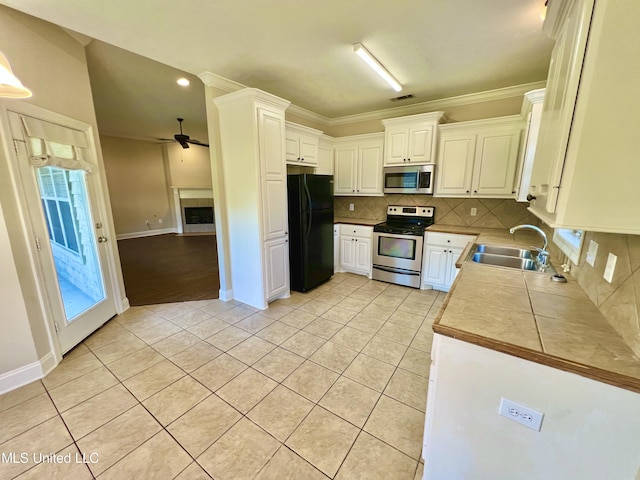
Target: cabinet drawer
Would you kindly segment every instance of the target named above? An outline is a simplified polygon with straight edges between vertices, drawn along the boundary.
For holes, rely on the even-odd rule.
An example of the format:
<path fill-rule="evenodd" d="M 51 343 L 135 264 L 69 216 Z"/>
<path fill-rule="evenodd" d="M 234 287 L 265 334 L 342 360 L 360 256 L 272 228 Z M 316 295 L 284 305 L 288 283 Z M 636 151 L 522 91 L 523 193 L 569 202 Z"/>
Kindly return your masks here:
<path fill-rule="evenodd" d="M 454 247 L 464 248 L 468 242 L 474 241 L 476 237 L 471 235 L 452 234 L 448 233 L 434 232 L 427 232 L 425 236 L 425 244 L 432 245 L 440 245 Z"/>
<path fill-rule="evenodd" d="M 357 236 L 371 238 L 373 229 L 372 227 L 366 226 L 347 224 L 340 225 L 340 235 Z"/>

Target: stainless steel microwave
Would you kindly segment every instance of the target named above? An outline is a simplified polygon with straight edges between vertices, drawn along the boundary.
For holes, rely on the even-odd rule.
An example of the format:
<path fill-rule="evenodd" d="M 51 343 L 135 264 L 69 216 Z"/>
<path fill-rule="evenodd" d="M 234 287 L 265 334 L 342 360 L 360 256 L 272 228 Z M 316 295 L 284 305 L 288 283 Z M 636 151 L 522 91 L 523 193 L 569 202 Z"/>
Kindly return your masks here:
<path fill-rule="evenodd" d="M 389 167 L 384 167 L 384 193 L 417 194 L 433 194 L 435 164 Z"/>

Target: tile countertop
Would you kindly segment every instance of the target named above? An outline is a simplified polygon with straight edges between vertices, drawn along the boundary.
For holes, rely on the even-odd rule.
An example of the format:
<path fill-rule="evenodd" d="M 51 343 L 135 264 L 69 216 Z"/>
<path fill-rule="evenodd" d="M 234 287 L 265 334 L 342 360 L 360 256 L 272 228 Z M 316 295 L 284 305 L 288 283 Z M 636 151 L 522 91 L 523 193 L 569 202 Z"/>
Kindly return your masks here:
<path fill-rule="evenodd" d="M 334 224 L 351 224 L 356 225 L 373 226 L 379 223 L 383 222 L 383 220 L 360 219 L 358 218 L 334 217 Z"/>
<path fill-rule="evenodd" d="M 640 393 L 640 361 L 606 320 L 577 283 L 570 276 L 567 283 L 552 283 L 548 275 L 479 264 L 467 261 L 463 265 L 433 325 L 433 330 L 437 333 L 593 379 Z"/>

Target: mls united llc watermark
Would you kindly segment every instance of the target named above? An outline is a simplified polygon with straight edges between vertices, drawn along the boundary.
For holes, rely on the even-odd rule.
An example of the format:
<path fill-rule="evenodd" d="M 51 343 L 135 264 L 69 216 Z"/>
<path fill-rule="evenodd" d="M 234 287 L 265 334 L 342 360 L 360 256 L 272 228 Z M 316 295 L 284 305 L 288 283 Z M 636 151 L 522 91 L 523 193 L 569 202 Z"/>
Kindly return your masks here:
<path fill-rule="evenodd" d="M 59 464 L 68 464 L 75 463 L 94 464 L 98 462 L 98 452 L 84 453 L 75 452 L 75 454 L 71 453 L 63 454 L 35 452 L 31 453 L 25 452 L 18 453 L 14 452 L 5 453 L 0 451 L 0 463 L 21 464 L 31 463 L 38 464 L 42 463 Z"/>

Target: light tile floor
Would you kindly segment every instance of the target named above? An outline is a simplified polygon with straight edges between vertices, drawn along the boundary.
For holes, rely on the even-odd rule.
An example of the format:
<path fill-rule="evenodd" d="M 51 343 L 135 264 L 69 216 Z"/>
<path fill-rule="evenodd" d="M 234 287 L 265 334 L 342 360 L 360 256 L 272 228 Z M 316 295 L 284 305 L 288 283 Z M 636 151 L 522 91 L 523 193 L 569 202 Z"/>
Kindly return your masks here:
<path fill-rule="evenodd" d="M 59 366 L 43 379 L 0 397 L 0 478 L 133 479 L 323 479 L 412 480 L 422 478 L 421 452 L 432 335 L 431 324 L 444 298 L 444 293 L 415 290 L 370 280 L 353 274 L 338 274 L 326 284 L 306 294 L 293 293 L 290 298 L 276 301 L 264 312 L 236 302 L 213 300 L 134 307 L 110 321 L 67 355 Z M 38 463 L 40 453 L 66 455 L 57 463 Z"/>

